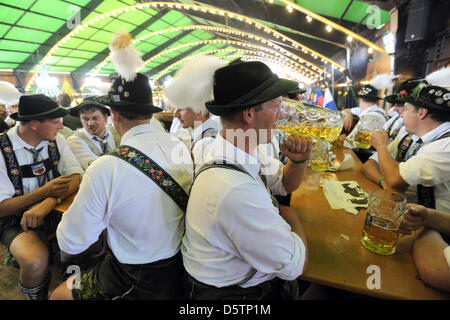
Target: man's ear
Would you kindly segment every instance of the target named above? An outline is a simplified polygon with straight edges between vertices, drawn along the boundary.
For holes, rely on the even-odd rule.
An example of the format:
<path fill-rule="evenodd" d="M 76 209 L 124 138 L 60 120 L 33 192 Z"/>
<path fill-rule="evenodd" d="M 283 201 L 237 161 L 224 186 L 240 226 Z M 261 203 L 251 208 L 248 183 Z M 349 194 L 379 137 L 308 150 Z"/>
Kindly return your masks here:
<path fill-rule="evenodd" d="M 33 131 L 37 131 L 39 130 L 39 126 L 40 122 L 37 120 L 31 120 L 30 122 L 29 120 L 28 127 Z"/>
<path fill-rule="evenodd" d="M 250 124 L 254 121 L 255 117 L 255 112 L 254 108 L 249 108 L 242 111 L 242 113 L 243 119 L 246 124 Z"/>
<path fill-rule="evenodd" d="M 418 111 L 418 115 L 420 119 L 421 120 L 425 119 L 425 118 L 428 114 L 428 109 L 424 108 L 420 108 Z"/>

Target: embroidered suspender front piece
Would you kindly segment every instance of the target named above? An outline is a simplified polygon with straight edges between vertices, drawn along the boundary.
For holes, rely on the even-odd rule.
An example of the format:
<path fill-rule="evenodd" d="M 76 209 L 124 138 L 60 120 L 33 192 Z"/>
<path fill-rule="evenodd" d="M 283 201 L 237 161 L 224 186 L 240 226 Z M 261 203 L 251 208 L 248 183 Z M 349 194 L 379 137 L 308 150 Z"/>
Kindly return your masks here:
<path fill-rule="evenodd" d="M 19 166 L 15 153 L 14 153 L 12 144 L 7 134 L 3 132 L 0 136 L 0 145 L 1 151 L 5 160 L 5 164 L 8 174 L 8 176 L 15 190 L 14 196 L 20 196 L 24 194 L 23 187 L 22 179 L 26 177 L 30 177 L 32 173 L 31 172 L 29 167 L 34 164 L 29 165 Z M 60 160 L 60 155 L 59 151 L 57 147 L 56 141 L 49 141 L 48 150 L 49 158 L 41 162 L 47 167 L 51 167 L 53 174 L 53 178 L 60 176 L 57 167 Z M 33 176 L 37 176 L 34 173 Z"/>
<path fill-rule="evenodd" d="M 178 183 L 166 171 L 150 158 L 140 151 L 128 145 L 123 145 L 110 152 L 109 154 L 117 157 L 127 162 L 135 167 L 147 176 L 159 186 L 166 194 L 170 196 L 173 201 L 185 212 L 187 207 L 188 195 Z"/>
<path fill-rule="evenodd" d="M 12 144 L 7 134 L 3 132 L 0 136 L 0 143 L 1 151 L 3 155 L 5 162 L 6 169 L 8 173 L 8 176 L 15 190 L 14 196 L 19 196 L 23 195 L 23 187 L 21 174 L 19 165 L 17 159 L 13 150 Z"/>

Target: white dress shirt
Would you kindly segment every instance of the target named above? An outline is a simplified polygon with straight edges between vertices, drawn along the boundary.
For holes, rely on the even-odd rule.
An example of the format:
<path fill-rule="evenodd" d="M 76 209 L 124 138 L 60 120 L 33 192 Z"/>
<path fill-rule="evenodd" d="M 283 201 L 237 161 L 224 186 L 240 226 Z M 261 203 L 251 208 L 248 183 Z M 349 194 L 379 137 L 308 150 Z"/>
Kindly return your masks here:
<path fill-rule="evenodd" d="M 221 129 L 221 125 L 211 118 L 210 118 L 204 122 L 200 125 L 195 128 L 192 132 L 192 141 L 191 145 L 193 158 L 195 167 L 197 167 L 203 163 L 205 158 L 211 147 L 216 137 L 211 137 L 209 136 L 201 138 L 203 132 L 209 129 L 213 129 L 217 130 L 217 134 L 220 134 Z M 192 142 L 194 144 L 192 147 Z"/>
<path fill-rule="evenodd" d="M 197 280 L 210 285 L 221 287 L 238 284 L 250 277 L 252 278 L 239 286 L 250 287 L 277 277 L 287 280 L 294 280 L 301 274 L 305 261 L 306 252 L 304 244 L 300 237 L 292 231 L 289 225 L 280 215 L 278 210 L 273 204 L 269 193 L 259 175 L 260 170 L 266 176 L 268 185 L 274 194 L 287 195 L 282 180 L 283 164 L 272 158 L 261 159 L 259 154 L 251 155 L 239 149 L 218 134 L 205 162 L 225 159 L 229 162 L 239 164 L 252 175 L 250 176 L 238 171 L 222 168 L 209 169 L 199 175 L 192 188 L 186 215 L 186 232 L 183 238 L 182 248 L 183 262 L 188 273 Z"/>
<path fill-rule="evenodd" d="M 76 135 L 72 135 L 66 140 L 84 170 L 95 160 L 99 157 L 94 152 L 88 144 L 80 137 Z M 80 133 L 87 137 L 97 149 L 96 151 L 101 154 L 102 152 L 101 142 L 96 139 L 102 139 L 91 134 L 84 128 L 76 130 Z M 106 140 L 108 145 L 108 150 L 111 151 L 116 148 L 115 141 L 110 129 L 106 125 L 105 130 L 105 135 L 108 134 L 108 136 Z"/>
<path fill-rule="evenodd" d="M 394 134 L 394 132 L 401 129 L 404 125 L 404 121 L 402 117 L 398 115 L 391 118 L 387 121 L 383 127 L 383 128 L 386 132 L 389 128 L 389 132 L 388 133 L 390 137 Z M 397 135 L 398 133 L 399 135 L 400 131 L 398 131 Z"/>
<path fill-rule="evenodd" d="M 151 179 L 127 162 L 112 155 L 104 155 L 89 166 L 74 201 L 62 218 L 57 230 L 57 240 L 61 250 L 70 254 L 76 254 L 84 251 L 97 240 L 101 232 L 106 228 L 108 245 L 119 262 L 129 264 L 145 264 L 174 256 L 179 250 L 184 230 L 184 213 L 172 199 Z M 123 135 L 120 145 L 129 145 L 144 153 L 170 174 L 187 193 L 193 177 L 192 162 L 188 149 L 177 139 L 162 131 L 153 124 L 144 124 L 132 128 Z"/>
<path fill-rule="evenodd" d="M 409 185 L 414 187 L 420 184 L 427 187 L 434 186 L 434 192 L 436 209 L 450 212 L 450 137 L 434 141 L 436 139 L 441 136 L 446 132 L 450 131 L 450 122 L 445 122 L 436 128 L 428 132 L 421 137 L 424 145 L 419 150 L 415 156 L 413 156 L 408 160 L 399 164 L 399 172 L 404 181 Z M 407 193 L 408 202 L 417 203 L 417 192 L 412 192 L 409 198 Z"/>
<path fill-rule="evenodd" d="M 78 173 L 83 174 L 83 171 L 67 143 L 65 139 L 58 133 L 56 137 L 56 142 L 60 155 L 60 160 L 57 167 L 58 171 L 61 175 L 68 175 Z M 24 148 L 34 148 L 34 147 L 30 145 L 20 138 L 17 132 L 19 126 L 17 124 L 7 132 L 13 146 L 13 150 L 16 156 L 19 166 L 25 165 L 33 163 L 33 155 Z M 8 176 L 7 167 L 6 168 L 4 157 L 0 155 L 0 202 L 6 199 L 12 198 L 15 194 L 15 190 Z M 24 195 L 40 187 L 37 178 L 23 178 L 22 180 Z M 49 143 L 47 140 L 43 140 L 34 149 L 38 149 L 44 147 L 40 153 L 43 160 L 48 159 L 48 151 L 47 147 Z"/>
<path fill-rule="evenodd" d="M 381 108 L 377 105 L 375 104 L 363 111 L 362 110 L 360 107 L 357 107 L 351 108 L 351 113 L 359 117 L 360 117 L 365 114 L 368 113 L 376 111 L 377 112 L 382 112 L 384 115 L 385 113 L 384 109 Z"/>

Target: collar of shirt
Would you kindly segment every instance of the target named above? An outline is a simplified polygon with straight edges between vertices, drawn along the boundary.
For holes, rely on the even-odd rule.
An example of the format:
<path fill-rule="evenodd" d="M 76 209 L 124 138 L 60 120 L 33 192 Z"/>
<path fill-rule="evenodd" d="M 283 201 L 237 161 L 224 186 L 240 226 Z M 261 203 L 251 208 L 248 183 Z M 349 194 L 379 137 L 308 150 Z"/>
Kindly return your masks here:
<path fill-rule="evenodd" d="M 378 110 L 382 111 L 384 114 L 385 112 L 382 108 L 378 107 L 379 106 L 375 104 L 373 105 L 367 109 L 361 112 L 361 117 L 364 114 Z"/>
<path fill-rule="evenodd" d="M 36 147 L 34 147 L 30 145 L 20 138 L 17 131 L 19 126 L 15 126 L 8 131 L 8 135 L 10 139 L 13 146 L 13 150 L 15 151 L 26 148 L 38 149 L 42 147 L 46 146 L 50 143 L 46 140 L 41 141 Z"/>
<path fill-rule="evenodd" d="M 217 125 L 217 122 L 215 121 L 211 118 L 210 118 L 204 122 L 200 125 L 195 128 L 194 129 L 192 132 L 192 138 L 194 141 L 206 130 L 212 128 L 219 129 Z"/>
<path fill-rule="evenodd" d="M 220 160 L 224 159 L 228 162 L 241 165 L 244 169 L 254 177 L 258 179 L 261 167 L 261 163 L 258 159 L 258 154 L 256 150 L 253 155 L 250 154 L 238 148 L 225 139 L 219 134 L 215 139 L 214 143 L 211 148 L 211 151 L 209 152 L 205 163 L 210 163 L 216 160 Z"/>
<path fill-rule="evenodd" d="M 81 130 L 83 134 L 84 134 L 91 140 L 93 140 L 96 141 L 93 139 L 94 135 L 92 135 L 83 127 Z M 105 126 L 105 136 L 109 133 L 111 136 L 111 133 L 108 127 L 109 126 Z M 97 138 L 101 139 L 104 137 L 98 137 Z"/>
<path fill-rule="evenodd" d="M 128 140 L 135 136 L 143 133 L 154 132 L 158 132 L 158 130 L 153 123 L 147 123 L 149 124 L 144 124 L 136 126 L 127 131 L 122 137 L 120 143 L 122 145 L 127 144 L 127 140 Z"/>
<path fill-rule="evenodd" d="M 431 142 L 435 139 L 436 139 L 440 136 L 446 132 L 450 130 L 450 122 L 445 122 L 443 123 L 434 129 L 428 132 L 421 137 L 423 143 L 425 144 Z"/>

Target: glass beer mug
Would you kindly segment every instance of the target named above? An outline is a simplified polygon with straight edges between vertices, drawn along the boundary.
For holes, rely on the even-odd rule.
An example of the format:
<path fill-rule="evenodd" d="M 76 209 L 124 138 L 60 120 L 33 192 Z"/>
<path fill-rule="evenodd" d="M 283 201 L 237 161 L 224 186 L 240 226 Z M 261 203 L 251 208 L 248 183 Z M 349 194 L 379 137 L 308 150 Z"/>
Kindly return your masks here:
<path fill-rule="evenodd" d="M 338 138 L 343 126 L 344 118 L 341 112 L 309 104 L 294 100 L 287 99 L 283 99 L 277 123 L 277 129 L 284 132 L 291 134 L 319 139 L 329 142 L 333 142 Z"/>
<path fill-rule="evenodd" d="M 375 130 L 380 129 L 376 121 L 372 118 L 370 114 L 362 116 L 355 128 L 355 133 L 353 141 L 355 146 L 361 149 L 369 149 L 371 146 L 371 135 Z"/>
<path fill-rule="evenodd" d="M 398 230 L 403 219 L 404 214 L 406 210 L 406 198 L 400 194 L 389 190 L 379 189 L 381 190 L 372 191 L 369 196 L 367 212 L 361 240 L 362 245 L 374 253 L 385 255 L 391 255 L 396 251 L 397 243 L 399 236 Z"/>

